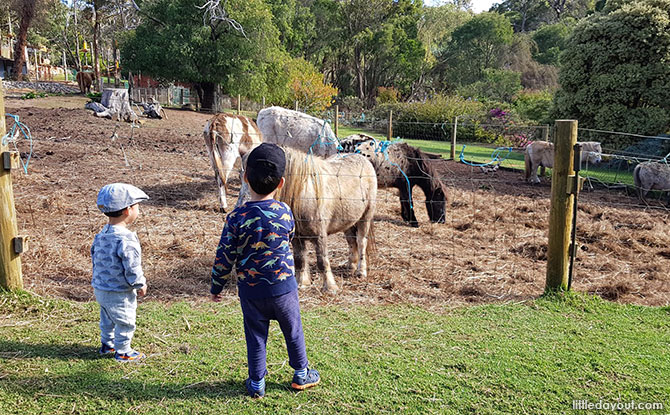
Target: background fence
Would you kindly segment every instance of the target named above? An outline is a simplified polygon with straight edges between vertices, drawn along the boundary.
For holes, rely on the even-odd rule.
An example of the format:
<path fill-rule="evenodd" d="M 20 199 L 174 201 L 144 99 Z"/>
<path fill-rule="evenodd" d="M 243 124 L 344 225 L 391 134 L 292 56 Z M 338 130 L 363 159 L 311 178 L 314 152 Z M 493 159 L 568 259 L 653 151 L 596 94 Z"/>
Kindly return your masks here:
<path fill-rule="evenodd" d="M 104 220 L 92 204 L 99 187 L 113 181 L 129 181 L 142 188 L 151 196 L 138 227 L 153 295 L 163 298 L 198 296 L 207 291 L 208 277 L 223 221 L 218 202 L 218 193 L 202 137 L 202 128 L 211 115 L 187 111 L 171 111 L 168 120 L 145 120 L 141 127 L 92 117 L 84 111 L 68 110 L 68 123 L 62 123 L 62 109 L 12 108 L 32 130 L 36 153 L 28 175 L 18 177 L 15 187 L 20 233 L 36 235 L 33 246 L 24 258 L 27 286 L 39 292 L 50 292 L 77 299 L 89 299 L 90 270 L 88 251 L 92 238 Z M 549 180 L 535 186 L 524 182 L 522 146 L 515 147 L 497 170 L 486 168 L 498 143 L 481 140 L 465 141 L 478 126 L 491 137 L 514 138 L 522 133 L 535 139 L 550 137 L 545 126 L 483 126 L 465 118 L 457 124 L 457 160 L 447 160 L 451 145 L 447 131 L 453 130 L 454 122 L 422 125 L 392 121 L 393 135 L 444 157 L 429 162 L 447 190 L 445 223 L 431 223 L 426 212 L 424 194 L 416 187 L 411 195 L 420 228 L 409 227 L 400 217 L 400 200 L 397 189 L 380 189 L 376 219 L 377 255 L 370 261 L 368 278 L 350 277 L 347 268 L 347 244 L 340 234 L 329 238 L 330 257 L 338 284 L 344 287 L 342 301 L 375 302 L 409 301 L 418 303 L 503 301 L 518 300 L 538 295 L 544 290 L 547 247 L 547 221 L 549 214 Z M 622 189 L 596 187 L 582 195 L 579 213 L 578 252 L 574 289 L 596 293 L 610 299 L 661 305 L 670 302 L 667 269 L 670 264 L 670 238 L 667 231 L 668 212 L 664 204 L 652 200 L 650 207 Z M 388 132 L 382 120 L 361 119 L 360 113 L 355 121 L 341 123 L 340 136 L 361 131 L 385 138 Z M 441 133 L 438 140 L 412 139 L 396 134 L 399 129 L 420 138 L 428 128 Z M 233 204 L 240 183 L 233 174 L 229 204 Z M 318 283 L 304 296 L 318 298 Z M 461 144 L 466 145 L 462 158 L 472 164 L 460 163 Z"/>

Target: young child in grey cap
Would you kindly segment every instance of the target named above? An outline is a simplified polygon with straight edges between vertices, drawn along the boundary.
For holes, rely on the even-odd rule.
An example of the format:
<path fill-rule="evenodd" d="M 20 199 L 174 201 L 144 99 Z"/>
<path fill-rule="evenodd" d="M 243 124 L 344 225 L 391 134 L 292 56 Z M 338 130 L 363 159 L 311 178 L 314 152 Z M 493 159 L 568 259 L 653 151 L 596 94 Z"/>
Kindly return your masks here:
<path fill-rule="evenodd" d="M 137 295 L 145 296 L 147 287 L 141 264 L 141 249 L 137 234 L 127 229 L 139 216 L 139 202 L 150 199 L 143 191 L 132 185 L 121 183 L 114 183 L 102 187 L 98 194 L 97 206 L 110 220 L 95 237 L 91 249 L 93 270 L 92 283 L 97 301 L 100 306 L 101 355 L 114 354 L 115 359 L 120 362 L 137 361 L 146 356 L 131 348 L 131 342 L 136 326 Z"/>

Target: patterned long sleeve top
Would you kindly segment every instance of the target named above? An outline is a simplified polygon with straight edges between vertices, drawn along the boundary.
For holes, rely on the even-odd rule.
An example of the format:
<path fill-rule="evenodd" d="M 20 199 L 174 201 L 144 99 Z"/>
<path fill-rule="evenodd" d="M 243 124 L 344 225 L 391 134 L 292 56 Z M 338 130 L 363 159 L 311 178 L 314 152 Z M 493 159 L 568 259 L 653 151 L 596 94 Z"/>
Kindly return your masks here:
<path fill-rule="evenodd" d="M 141 264 L 141 247 L 137 234 L 121 226 L 106 225 L 95 237 L 91 249 L 92 266 L 93 270 L 92 286 L 98 289 L 118 292 L 141 288 L 146 283 Z"/>
<path fill-rule="evenodd" d="M 272 199 L 263 201 L 248 202 L 236 209 L 228 215 L 217 250 L 211 278 L 211 294 L 219 294 L 229 281 L 237 280 L 239 297 L 255 299 L 275 297 L 297 289 L 297 284 L 294 274 L 294 260 L 289 243 L 294 235 L 294 219 L 290 208 L 284 203 Z"/>

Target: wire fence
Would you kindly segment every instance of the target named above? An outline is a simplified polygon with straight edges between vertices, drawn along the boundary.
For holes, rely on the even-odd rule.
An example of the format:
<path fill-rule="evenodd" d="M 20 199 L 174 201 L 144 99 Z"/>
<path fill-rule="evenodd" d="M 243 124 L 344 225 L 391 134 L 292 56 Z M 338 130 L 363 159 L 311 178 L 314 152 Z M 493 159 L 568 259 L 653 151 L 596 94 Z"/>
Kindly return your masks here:
<path fill-rule="evenodd" d="M 499 155 L 499 169 L 490 168 L 498 143 L 468 141 L 462 159 L 447 160 L 450 135 L 444 135 L 442 140 L 423 140 L 424 148 L 443 157 L 409 155 L 376 172 L 380 185 L 374 219 L 376 253 L 369 263 L 367 278 L 352 277 L 348 267 L 349 251 L 347 241 L 341 232 L 328 237 L 328 256 L 346 301 L 374 302 L 405 301 L 421 303 L 515 301 L 539 295 L 544 288 L 549 191 L 548 180 L 536 186 L 524 182 L 522 147 L 513 146 L 508 156 Z M 137 230 L 144 247 L 146 274 L 155 276 L 155 294 L 176 297 L 205 292 L 213 256 L 223 223 L 219 210 L 218 193 L 202 138 L 202 129 L 209 115 L 174 110 L 168 120 L 149 120 L 139 126 L 93 118 L 79 120 L 75 129 L 60 124 L 58 132 L 46 123 L 29 124 L 33 133 L 36 154 L 31 173 L 16 184 L 17 206 L 25 233 L 39 235 L 26 261 L 27 277 L 47 292 L 55 286 L 65 295 L 84 299 L 90 269 L 87 247 L 100 225 L 100 216 L 89 207 L 99 186 L 114 181 L 132 181 L 151 196 Z M 670 286 L 666 270 L 670 262 L 667 207 L 652 198 L 649 206 L 620 188 L 594 186 L 593 190 L 581 194 L 578 224 L 578 255 L 574 288 L 595 293 L 609 299 L 665 306 L 670 300 Z M 444 202 L 417 184 L 409 194 L 419 227 L 414 227 L 403 218 L 403 205 L 411 201 L 402 194 L 407 181 L 438 180 L 445 188 Z M 79 229 L 72 231 L 63 242 L 62 223 L 75 225 L 74 212 L 86 212 Z M 233 206 L 240 184 L 237 174 L 231 176 L 229 205 Z M 545 138 L 545 126 L 524 126 L 529 135 L 538 140 Z M 424 131 L 428 126 L 413 123 L 394 123 L 393 129 Z M 383 137 L 384 129 L 362 124 L 355 130 Z M 344 187 L 341 197 L 325 196 L 323 201 L 343 200 L 353 202 Z M 471 127 L 465 122 L 457 127 L 457 147 L 462 147 L 461 131 Z M 431 125 L 435 131 L 453 130 L 454 123 Z M 443 202 L 444 210 L 440 219 L 429 216 Z M 319 297 L 317 286 L 304 291 L 306 296 Z M 335 182 L 343 184 L 346 173 L 335 174 Z M 416 147 L 418 138 L 399 137 Z M 421 162 L 421 168 L 413 172 L 407 166 Z M 596 173 L 596 169 L 586 165 L 585 174 Z M 55 160 L 46 151 L 65 155 Z M 72 198 L 73 194 L 88 195 L 82 199 Z M 511 130 L 499 128 L 502 137 Z M 315 262 L 311 259 L 311 272 L 315 274 Z M 400 169 L 407 176 L 398 181 Z M 603 154 L 609 146 L 603 139 Z"/>

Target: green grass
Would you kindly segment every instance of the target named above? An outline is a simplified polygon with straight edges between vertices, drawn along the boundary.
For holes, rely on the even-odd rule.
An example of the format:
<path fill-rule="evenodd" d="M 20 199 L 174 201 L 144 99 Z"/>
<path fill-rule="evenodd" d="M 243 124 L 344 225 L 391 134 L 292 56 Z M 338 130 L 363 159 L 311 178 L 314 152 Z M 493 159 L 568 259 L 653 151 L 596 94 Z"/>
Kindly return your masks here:
<path fill-rule="evenodd" d="M 302 312 L 310 363 L 322 373 L 322 385 L 299 394 L 288 389 L 292 371 L 288 365 L 283 339 L 276 323 L 271 324 L 266 398 L 257 402 L 243 396 L 246 362 L 241 312 L 236 301 L 224 304 L 182 302 L 168 305 L 155 302 L 140 303 L 134 346 L 149 355 L 144 364 L 119 364 L 109 358 L 98 357 L 98 305 L 43 299 L 24 294 L 0 294 L 0 414 L 130 413 L 163 414 L 297 413 L 314 414 L 368 413 L 511 414 L 523 413 L 542 414 L 573 413 L 572 400 L 662 402 L 667 410 L 640 413 L 666 413 L 670 407 L 670 308 L 652 308 L 608 303 L 586 295 L 570 294 L 521 303 L 498 304 L 429 311 L 413 306 L 327 306 Z"/>
<path fill-rule="evenodd" d="M 632 172 L 611 170 L 601 167 L 588 166 L 588 169 L 582 170 L 581 177 L 589 177 L 605 183 L 611 184 L 615 183 L 633 186 L 634 184 Z M 463 149 L 463 145 L 466 146 L 463 154 L 466 161 L 479 164 L 491 162 L 493 158 L 496 146 L 479 143 L 474 144 L 457 142 L 456 149 L 456 159 L 459 160 L 460 153 Z M 450 158 L 451 142 L 443 141 L 406 139 L 402 140 L 425 151 L 429 152 L 442 154 L 444 158 Z M 500 166 L 514 169 L 525 170 L 524 154 L 520 152 L 516 151 L 509 153 L 503 150 L 499 154 L 499 158 L 504 159 Z M 357 128 L 345 127 L 339 127 L 339 137 L 345 137 L 349 135 L 360 133 L 370 135 L 376 138 L 386 140 L 386 135 Z M 548 176 L 551 172 L 551 169 L 546 169 Z"/>

